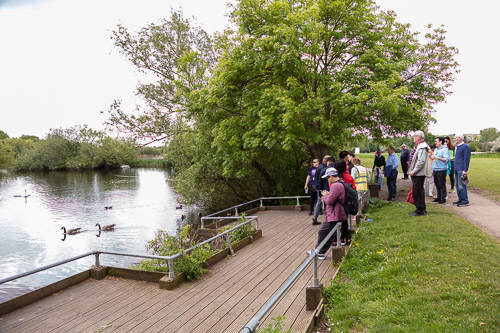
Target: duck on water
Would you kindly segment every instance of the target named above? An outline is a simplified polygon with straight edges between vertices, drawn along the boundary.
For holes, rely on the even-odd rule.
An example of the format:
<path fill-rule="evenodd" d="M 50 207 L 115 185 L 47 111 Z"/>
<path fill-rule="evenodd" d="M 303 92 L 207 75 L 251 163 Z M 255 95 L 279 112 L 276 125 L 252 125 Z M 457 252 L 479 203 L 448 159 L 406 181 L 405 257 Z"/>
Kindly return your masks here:
<path fill-rule="evenodd" d="M 62 229 L 64 234 L 70 235 L 74 235 L 78 233 L 79 233 L 81 228 L 76 228 L 65 230 L 67 229 L 63 226 L 60 228 Z"/>

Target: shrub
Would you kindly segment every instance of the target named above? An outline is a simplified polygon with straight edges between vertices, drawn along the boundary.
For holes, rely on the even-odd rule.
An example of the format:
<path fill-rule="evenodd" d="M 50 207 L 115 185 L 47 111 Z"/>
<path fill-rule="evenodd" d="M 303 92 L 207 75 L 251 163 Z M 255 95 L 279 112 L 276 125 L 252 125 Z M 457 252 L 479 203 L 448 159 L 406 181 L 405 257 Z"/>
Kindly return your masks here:
<path fill-rule="evenodd" d="M 152 251 L 153 254 L 161 256 L 169 256 L 183 252 L 194 245 L 197 238 L 196 233 L 192 231 L 190 225 L 185 225 L 177 236 L 171 236 L 166 231 L 158 230 L 156 236 L 152 241 L 148 242 L 147 249 Z M 193 280 L 198 278 L 206 271 L 201 266 L 213 253 L 208 243 L 174 260 L 174 272 L 177 274 L 185 272 L 187 280 Z M 139 267 L 132 267 L 148 271 L 165 272 L 169 272 L 168 263 L 163 260 L 151 259 L 153 260 L 142 260 Z"/>

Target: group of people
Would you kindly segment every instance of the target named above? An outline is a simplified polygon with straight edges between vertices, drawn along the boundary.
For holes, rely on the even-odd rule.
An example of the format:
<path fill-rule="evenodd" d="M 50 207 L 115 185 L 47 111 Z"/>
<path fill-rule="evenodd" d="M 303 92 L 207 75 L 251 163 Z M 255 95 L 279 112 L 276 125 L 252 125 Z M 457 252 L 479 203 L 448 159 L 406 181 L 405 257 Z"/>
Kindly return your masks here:
<path fill-rule="evenodd" d="M 361 166 L 361 160 L 351 153 L 346 151 L 339 152 L 339 159 L 337 160 L 330 155 L 326 155 L 321 162 L 317 159 L 313 160 L 313 165 L 310 169 L 304 186 L 305 190 L 310 192 L 310 208 L 309 215 L 313 215 L 312 222 L 313 225 L 322 225 L 318 231 L 318 246 L 335 226 L 340 223 L 341 225 L 341 241 L 344 245 L 347 240 L 348 224 L 347 219 L 349 218 L 344 209 L 344 205 L 346 198 L 346 191 L 344 183 L 358 191 L 366 191 L 368 188 L 367 184 L 370 180 L 370 174 L 367 169 Z M 327 250 L 330 244 L 326 244 L 321 250 L 318 255 L 318 259 L 324 259 L 324 254 Z M 322 223 L 318 222 L 318 217 L 322 212 L 324 205 L 325 221 Z"/>
<path fill-rule="evenodd" d="M 432 179 L 437 191 L 437 197 L 431 202 L 439 204 L 445 204 L 447 199 L 446 176 L 449 173 L 451 186 L 450 192 L 452 192 L 456 181 L 458 200 L 452 203 L 460 207 L 464 207 L 469 205 L 467 190 L 468 178 L 468 172 L 471 155 L 470 147 L 465 143 L 463 135 L 455 135 L 453 139 L 455 144 L 454 147 L 451 143 L 451 138 L 447 137 L 437 137 L 432 148 L 424 141 L 424 133 L 421 131 L 416 131 L 413 136 L 415 147 L 411 153 L 408 163 L 409 167 L 409 174 L 412 180 L 412 190 L 413 198 L 416 209 L 409 215 L 416 216 L 423 216 L 427 214 L 425 200 L 425 190 L 424 183 L 427 178 Z"/>
<path fill-rule="evenodd" d="M 454 146 L 449 137 L 437 137 L 432 148 L 424 140 L 424 132 L 416 131 L 413 136 L 415 146 L 411 152 L 404 143 L 399 158 L 393 146 L 388 147 L 388 157 L 386 161 L 379 148 L 376 153 L 372 169 L 375 183 L 379 184 L 381 191 L 385 177 L 389 193 L 387 200 L 396 201 L 396 183 L 400 161 L 403 174 L 403 180 L 407 180 L 411 175 L 413 200 L 416 208 L 410 215 L 415 216 L 422 216 L 427 214 L 425 200 L 425 193 L 424 184 L 426 179 L 432 179 L 437 191 L 437 196 L 432 202 L 439 204 L 445 204 L 447 199 L 446 176 L 450 175 L 451 189 L 452 193 L 456 181 L 458 200 L 454 204 L 460 207 L 470 205 L 467 194 L 468 174 L 471 152 L 469 147 L 464 141 L 464 135 L 454 135 Z M 347 215 L 343 209 L 343 205 L 346 199 L 346 191 L 342 182 L 351 186 L 358 191 L 368 191 L 368 183 L 371 179 L 369 170 L 361 165 L 361 160 L 352 153 L 345 151 L 341 151 L 338 160 L 329 155 L 324 156 L 321 162 L 317 159 L 313 159 L 313 165 L 309 170 L 304 189 L 310 193 L 310 206 L 309 215 L 313 215 L 312 224 L 319 225 L 317 247 L 337 224 L 341 222 L 341 242 L 345 243 L 348 230 Z M 330 244 L 326 244 L 318 253 L 318 258 L 322 260 Z M 322 212 L 324 206 L 325 212 L 325 219 L 323 223 L 318 222 L 318 217 Z"/>

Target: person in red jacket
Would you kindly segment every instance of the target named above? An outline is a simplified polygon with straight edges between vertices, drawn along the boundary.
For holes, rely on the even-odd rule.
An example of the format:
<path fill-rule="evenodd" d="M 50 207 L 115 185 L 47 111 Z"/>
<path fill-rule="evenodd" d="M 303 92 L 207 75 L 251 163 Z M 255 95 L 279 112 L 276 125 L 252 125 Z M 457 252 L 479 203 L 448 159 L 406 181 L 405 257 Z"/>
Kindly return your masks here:
<path fill-rule="evenodd" d="M 353 178 L 347 171 L 346 163 L 342 160 L 340 160 L 336 162 L 334 166 L 337 171 L 338 171 L 339 177 L 341 179 L 347 184 L 351 184 L 354 189 L 356 189 L 356 187 L 355 182 Z"/>

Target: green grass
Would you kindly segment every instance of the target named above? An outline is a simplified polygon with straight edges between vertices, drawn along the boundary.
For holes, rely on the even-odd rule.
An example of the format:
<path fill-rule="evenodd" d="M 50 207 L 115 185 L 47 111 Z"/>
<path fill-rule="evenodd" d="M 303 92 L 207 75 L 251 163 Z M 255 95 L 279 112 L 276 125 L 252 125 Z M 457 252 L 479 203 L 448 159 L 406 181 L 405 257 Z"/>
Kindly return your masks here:
<path fill-rule="evenodd" d="M 340 272 L 330 286 L 325 289 L 325 320 L 334 332 L 500 332 L 500 247 L 499 242 L 465 220 L 435 206 L 428 206 L 428 215 L 424 217 L 409 217 L 415 206 L 405 203 L 384 203 L 384 207 L 371 209 L 369 216 L 374 222 L 364 222 L 353 239 L 353 246 L 341 265 Z"/>
<path fill-rule="evenodd" d="M 479 188 L 486 191 L 488 195 L 499 201 L 500 199 L 500 154 L 483 154 L 479 155 L 472 155 L 469 171 L 469 186 Z"/>

